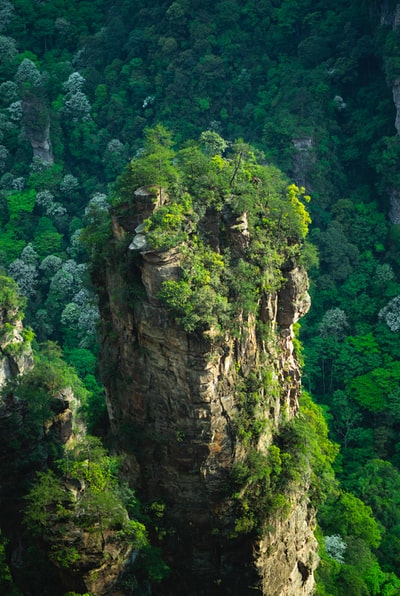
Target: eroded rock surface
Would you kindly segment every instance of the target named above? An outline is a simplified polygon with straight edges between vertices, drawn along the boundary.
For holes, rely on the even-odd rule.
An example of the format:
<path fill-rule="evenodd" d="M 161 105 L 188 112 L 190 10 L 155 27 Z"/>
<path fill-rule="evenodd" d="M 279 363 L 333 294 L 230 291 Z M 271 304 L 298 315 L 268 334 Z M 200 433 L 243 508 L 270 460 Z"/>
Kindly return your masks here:
<path fill-rule="evenodd" d="M 286 280 L 279 293 L 264 294 L 260 302 L 260 318 L 271 330 L 271 338 L 260 337 L 255 316 L 247 316 L 237 322 L 236 333 L 227 332 L 223 338 L 200 333 L 186 333 L 158 298 L 162 281 L 179 278 L 180 256 L 179 248 L 167 251 L 130 250 L 124 252 L 116 251 L 99 283 L 103 326 L 102 364 L 110 418 L 120 449 L 127 455 L 126 472 L 146 503 L 162 503 L 164 508 L 162 546 L 164 558 L 171 568 L 171 577 L 154 589 L 154 594 L 194 595 L 259 593 L 268 596 L 292 596 L 312 593 L 314 582 L 313 572 L 317 563 L 314 529 L 314 511 L 308 502 L 306 485 L 291 495 L 290 514 L 281 516 L 277 514 L 262 532 L 239 533 L 235 531 L 235 504 L 232 495 L 231 477 L 232 467 L 246 457 L 246 449 L 237 436 L 238 388 L 252 374 L 267 368 L 271 372 L 272 386 L 260 389 L 262 407 L 257 415 L 267 420 L 266 429 L 260 436 L 257 448 L 262 452 L 268 449 L 283 420 L 297 414 L 300 383 L 299 366 L 294 352 L 292 324 L 307 312 L 309 305 L 307 276 L 298 267 L 287 268 L 283 274 Z M 234 219 L 224 212 L 223 220 L 233 254 L 244 255 L 249 242 L 249 233 L 246 216 Z M 114 240 L 127 246 L 142 216 L 131 216 L 127 207 L 123 216 L 113 215 Z M 141 288 L 140 296 L 129 302 L 118 297 L 129 295 L 130 288 Z M 218 250 L 216 223 L 222 219 L 214 216 L 211 245 Z M 148 195 L 142 190 L 139 197 L 142 211 L 148 213 Z"/>

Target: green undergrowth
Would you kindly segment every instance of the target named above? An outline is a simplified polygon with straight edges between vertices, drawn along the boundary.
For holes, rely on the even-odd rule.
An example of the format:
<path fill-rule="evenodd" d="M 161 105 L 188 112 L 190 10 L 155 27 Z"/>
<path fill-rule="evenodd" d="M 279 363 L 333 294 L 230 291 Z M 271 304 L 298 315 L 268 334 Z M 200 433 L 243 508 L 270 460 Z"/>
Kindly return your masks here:
<path fill-rule="evenodd" d="M 270 433 L 271 443 L 267 449 L 259 450 L 257 443 L 261 432 L 265 432 L 265 423 L 257 419 L 256 406 L 257 400 L 253 391 L 245 408 L 239 406 L 238 417 L 238 425 L 246 425 L 244 443 L 247 447 L 245 458 L 233 466 L 231 475 L 233 490 L 232 497 L 236 503 L 236 515 L 235 532 L 246 533 L 253 531 L 260 533 L 276 518 L 286 517 L 290 513 L 294 498 L 298 496 L 300 490 L 306 492 L 308 505 L 315 510 L 336 485 L 332 464 L 337 454 L 337 447 L 329 440 L 327 426 L 319 407 L 313 403 L 309 395 L 303 392 L 300 402 L 300 411 L 290 420 L 282 424 L 277 433 Z M 249 423 L 249 402 L 253 413 L 253 424 Z"/>

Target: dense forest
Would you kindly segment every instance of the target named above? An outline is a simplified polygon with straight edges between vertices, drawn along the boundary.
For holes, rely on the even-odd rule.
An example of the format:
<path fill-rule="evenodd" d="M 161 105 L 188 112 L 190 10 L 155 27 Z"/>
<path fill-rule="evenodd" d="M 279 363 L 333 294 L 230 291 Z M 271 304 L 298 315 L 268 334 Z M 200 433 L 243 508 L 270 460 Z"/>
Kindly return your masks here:
<path fill-rule="evenodd" d="M 98 364 L 98 298 L 90 281 L 110 232 L 109 213 L 136 186 L 151 183 L 176 189 L 178 175 L 186 174 L 191 194 L 221 210 L 217 188 L 230 187 L 240 167 L 221 174 L 225 163 L 247 163 L 252 183 L 268 175 L 278 187 L 288 186 L 287 217 L 268 256 L 272 261 L 292 235 L 301 238 L 303 263 L 310 271 L 312 308 L 296 329 L 303 365 L 303 387 L 322 411 L 338 453 L 334 465 L 336 476 L 320 505 L 317 531 L 320 547 L 316 594 L 323 596 L 394 596 L 400 593 L 400 342 L 400 117 L 400 8 L 396 1 L 292 0 L 161 0 L 149 3 L 141 0 L 3 0 L 0 7 L 0 303 L 4 309 L 1 356 L 32 350 L 35 366 L 4 385 L 3 402 L 15 392 L 26 408 L 23 433 L 18 423 L 21 412 L 2 420 L 0 463 L 4 484 L 1 488 L 0 586 L 3 594 L 51 594 L 51 568 L 45 554 L 51 520 L 47 513 L 50 500 L 67 525 L 83 517 L 86 529 L 102 526 L 97 539 L 104 542 L 113 529 L 140 549 L 137 575 L 142 582 L 159 582 L 169 573 L 158 548 L 150 544 L 146 528 L 163 514 L 144 510 L 137 495 L 120 480 L 121 463 L 114 451 Z M 58 431 L 46 421 L 59 412 L 55 397 L 66 385 L 75 391 L 81 423 L 90 435 L 76 429 L 77 440 L 66 456 Z M 163 298 L 189 332 L 195 330 L 205 312 L 192 278 L 185 285 L 166 287 Z M 167 249 L 187 232 L 182 223 L 193 206 L 184 201 L 147 223 L 151 242 Z M 204 258 L 213 277 L 212 292 L 203 297 L 211 306 L 207 314 L 223 328 L 231 316 L 219 280 L 221 265 L 198 245 L 198 265 Z M 61 544 L 62 522 L 54 528 L 58 544 L 49 557 L 63 567 L 78 565 L 76 549 Z M 33 535 L 26 567 L 11 560 L 16 530 Z M 250 310 L 253 271 L 242 271 L 229 282 Z M 61 478 L 87 487 L 81 509 L 67 505 Z M 243 208 L 251 212 L 253 192 L 245 182 L 238 193 Z M 9 335 L 24 311 L 24 330 L 16 343 Z M 208 181 L 197 182 L 193 172 L 202 172 Z M 83 465 L 91 453 L 91 474 Z M 82 593 L 78 583 L 69 594 Z"/>

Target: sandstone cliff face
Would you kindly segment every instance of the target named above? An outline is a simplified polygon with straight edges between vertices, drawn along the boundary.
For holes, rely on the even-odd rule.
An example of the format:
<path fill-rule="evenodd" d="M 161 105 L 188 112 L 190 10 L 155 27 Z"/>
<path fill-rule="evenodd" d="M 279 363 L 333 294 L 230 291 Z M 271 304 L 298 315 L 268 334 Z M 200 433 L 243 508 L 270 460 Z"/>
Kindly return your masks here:
<path fill-rule="evenodd" d="M 220 337 L 198 333 L 186 333 L 160 301 L 158 295 L 163 281 L 179 277 L 181 255 L 179 248 L 165 251 L 128 250 L 134 231 L 153 208 L 150 200 L 145 208 L 141 192 L 140 210 L 131 213 L 127 206 L 118 210 L 113 219 L 114 254 L 97 281 L 101 295 L 103 330 L 102 364 L 111 423 L 121 450 L 127 454 L 127 474 L 145 502 L 162 504 L 165 510 L 157 537 L 166 561 L 171 568 L 170 578 L 154 589 L 154 594 L 192 595 L 261 593 L 270 596 L 312 594 L 313 572 L 317 563 L 314 529 L 314 512 L 307 499 L 307 481 L 289 495 L 289 514 L 276 510 L 259 531 L 239 532 L 235 528 L 235 500 L 232 495 L 231 477 L 232 467 L 246 458 L 246 447 L 238 435 L 239 400 L 238 388 L 252 374 L 268 369 L 272 379 L 271 388 L 260 388 L 260 404 L 254 416 L 263 421 L 265 429 L 258 437 L 256 448 L 260 453 L 267 451 L 282 422 L 297 414 L 300 383 L 299 366 L 294 352 L 292 324 L 309 309 L 308 285 L 305 273 L 295 266 L 282 271 L 285 280 L 279 293 L 264 294 L 260 306 L 260 318 L 270 331 L 269 338 L 259 334 L 256 317 L 250 315 L 237 322 L 237 332 Z M 239 223 L 225 217 L 226 235 L 230 240 L 232 252 L 246 250 L 248 231 L 244 216 Z M 213 233 L 214 245 L 218 245 L 218 238 Z"/>

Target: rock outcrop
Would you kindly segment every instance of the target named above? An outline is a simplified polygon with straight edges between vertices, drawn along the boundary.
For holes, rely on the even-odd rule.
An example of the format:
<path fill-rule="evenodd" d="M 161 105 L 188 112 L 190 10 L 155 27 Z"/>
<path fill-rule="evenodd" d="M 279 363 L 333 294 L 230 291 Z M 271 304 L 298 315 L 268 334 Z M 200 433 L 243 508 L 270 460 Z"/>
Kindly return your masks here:
<path fill-rule="evenodd" d="M 293 147 L 292 170 L 292 175 L 297 185 L 310 187 L 309 180 L 308 180 L 310 172 L 316 161 L 313 144 L 313 139 L 310 137 L 304 137 L 292 140 Z"/>
<path fill-rule="evenodd" d="M 380 25 L 391 27 L 394 31 L 398 31 L 400 24 L 400 3 L 393 4 L 386 1 L 383 1 L 380 6 Z M 400 135 L 400 78 L 392 74 L 388 78 L 388 85 L 390 85 L 392 89 L 392 96 L 396 112 L 394 124 L 397 136 Z M 390 203 L 389 218 L 392 224 L 398 225 L 400 222 L 400 193 L 398 188 L 390 187 L 388 191 Z"/>
<path fill-rule="evenodd" d="M 145 193 L 136 191 L 135 197 L 140 199 L 139 210 L 122 204 L 113 213 L 114 250 L 106 267 L 96 272 L 102 316 L 102 365 L 110 419 L 120 450 L 126 454 L 126 473 L 151 512 L 154 502 L 163 509 L 163 515 L 157 521 L 152 540 L 160 546 L 172 574 L 152 591 L 163 596 L 260 593 L 268 596 L 311 595 L 314 583 L 313 572 L 317 564 L 314 511 L 307 496 L 308 485 L 305 474 L 302 486 L 288 487 L 285 507 L 276 506 L 263 512 L 257 524 L 244 531 L 238 527 L 238 506 L 241 489 L 232 481 L 232 470 L 245 462 L 250 450 L 265 455 L 279 433 L 281 425 L 297 414 L 299 408 L 300 372 L 293 346 L 292 324 L 307 312 L 309 304 L 307 275 L 297 266 L 287 263 L 282 271 L 284 280 L 280 290 L 262 294 L 257 317 L 251 313 L 238 318 L 233 330 L 221 334 L 186 332 L 160 300 L 159 294 L 163 281 L 179 279 L 182 254 L 179 247 L 163 251 L 149 251 L 144 242 L 130 244 L 138 227 L 154 207 Z M 219 222 L 233 255 L 246 254 L 250 235 L 245 214 L 237 219 L 223 213 L 212 218 L 207 213 L 203 221 Z M 245 394 L 252 378 L 256 380 L 257 401 L 246 424 L 259 424 L 261 429 L 246 440 L 243 425 Z M 208 240 L 215 250 L 220 249 L 215 228 Z"/>
<path fill-rule="evenodd" d="M 29 345 L 26 345 L 24 338 L 22 334 L 23 328 L 21 320 L 18 317 L 18 311 L 12 310 L 11 312 L 3 308 L 0 312 L 0 389 L 5 385 L 8 380 L 30 369 L 33 365 L 33 356 Z"/>
<path fill-rule="evenodd" d="M 51 144 L 50 133 L 50 121 L 47 108 L 44 99 L 39 96 L 31 95 L 27 95 L 22 102 L 24 129 L 33 151 L 33 158 L 37 158 L 41 162 L 51 165 L 54 163 L 54 158 Z"/>

